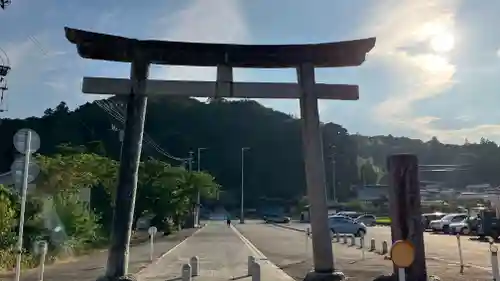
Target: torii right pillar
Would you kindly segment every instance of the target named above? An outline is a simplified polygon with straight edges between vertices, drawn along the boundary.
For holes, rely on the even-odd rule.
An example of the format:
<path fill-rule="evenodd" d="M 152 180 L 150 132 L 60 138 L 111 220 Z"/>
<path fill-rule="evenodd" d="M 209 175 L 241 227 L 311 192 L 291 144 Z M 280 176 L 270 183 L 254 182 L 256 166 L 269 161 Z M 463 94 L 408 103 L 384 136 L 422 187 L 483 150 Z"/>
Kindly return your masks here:
<path fill-rule="evenodd" d="M 302 128 L 302 136 L 306 183 L 307 187 L 307 193 L 310 206 L 310 218 L 312 230 L 312 236 L 314 263 L 314 271 L 308 273 L 305 280 L 316 281 L 344 280 L 345 278 L 342 272 L 335 271 L 330 232 L 328 225 L 328 219 L 326 195 L 326 180 L 322 147 L 322 143 L 317 96 L 314 90 L 315 82 L 315 67 L 311 64 L 304 64 L 297 67 L 298 82 L 301 90 L 300 105 Z"/>

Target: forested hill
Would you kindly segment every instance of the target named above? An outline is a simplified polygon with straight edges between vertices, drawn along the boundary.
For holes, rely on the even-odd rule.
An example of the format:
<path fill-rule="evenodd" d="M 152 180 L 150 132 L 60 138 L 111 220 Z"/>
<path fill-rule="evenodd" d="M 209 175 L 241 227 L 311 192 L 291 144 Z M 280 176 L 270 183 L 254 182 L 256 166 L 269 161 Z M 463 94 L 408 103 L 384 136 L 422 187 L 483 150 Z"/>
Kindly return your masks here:
<path fill-rule="evenodd" d="M 188 157 L 190 150 L 196 152 L 198 147 L 208 148 L 202 152 L 201 168 L 213 174 L 226 192 L 226 202 L 239 202 L 241 174 L 241 147 L 250 147 L 245 153 L 245 181 L 247 206 L 255 206 L 265 198 L 299 199 L 305 192 L 305 185 L 299 120 L 280 112 L 264 107 L 253 101 L 216 101 L 204 103 L 188 98 L 149 99 L 147 119 L 145 129 L 148 136 L 143 147 L 143 154 L 176 165 L 183 164 L 177 160 L 170 159 L 167 155 L 183 158 Z M 332 165 L 331 157 L 335 154 L 338 195 L 344 198 L 348 196 L 351 185 L 362 182 L 371 183 L 384 179 L 385 158 L 388 154 L 398 152 L 413 152 L 419 154 L 422 163 L 437 164 L 454 164 L 466 162 L 474 165 L 472 170 L 460 173 L 459 177 L 466 177 L 466 181 L 500 183 L 500 173 L 495 172 L 500 165 L 500 152 L 496 144 L 485 140 L 480 144 L 468 144 L 463 146 L 443 145 L 435 139 L 429 142 L 387 136 L 367 137 L 355 135 L 350 136 L 345 128 L 332 123 L 323 125 L 323 140 L 328 186 L 332 179 Z M 12 135 L 19 129 L 25 127 L 32 128 L 39 133 L 42 143 L 39 153 L 50 154 L 55 152 L 58 144 L 67 143 L 86 146 L 89 151 L 117 159 L 120 147 L 117 131 L 112 129 L 122 127 L 119 115 L 123 109 L 116 100 L 110 99 L 83 105 L 74 111 L 69 111 L 64 103 L 46 111 L 44 117 L 21 120 L 4 119 L 0 126 L 3 137 L 0 141 L 0 172 L 8 171 L 13 159 Z M 192 167 L 197 168 L 196 161 Z"/>

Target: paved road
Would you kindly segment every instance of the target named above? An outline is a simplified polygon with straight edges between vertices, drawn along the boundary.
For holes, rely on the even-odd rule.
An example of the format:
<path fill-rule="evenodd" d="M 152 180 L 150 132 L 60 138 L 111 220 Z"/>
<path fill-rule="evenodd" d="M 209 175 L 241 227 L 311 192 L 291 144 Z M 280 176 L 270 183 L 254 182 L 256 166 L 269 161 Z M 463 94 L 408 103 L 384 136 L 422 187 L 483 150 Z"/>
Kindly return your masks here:
<path fill-rule="evenodd" d="M 107 251 L 101 251 L 75 261 L 46 266 L 44 279 L 52 281 L 94 281 L 98 277 L 104 274 L 107 258 Z M 129 273 L 136 273 L 149 263 L 149 243 L 144 243 L 139 245 L 131 246 L 130 252 Z M 192 229 L 185 229 L 171 236 L 157 239 L 156 247 L 156 256 L 158 257 L 191 235 L 196 230 Z M 21 278 L 22 281 L 38 281 L 38 270 L 30 270 L 22 273 Z M 0 275 L 0 280 L 7 280 L 13 278 L 13 273 Z"/>
<path fill-rule="evenodd" d="M 253 221 L 249 221 L 243 225 L 236 225 L 236 228 L 273 262 L 296 280 L 302 280 L 306 273 L 312 268 L 311 255 L 311 246 L 309 243 L 309 250 L 306 254 L 305 243 L 305 235 L 299 232 L 285 229 Z M 361 250 L 354 247 L 350 247 L 343 244 L 333 243 L 335 258 L 335 263 L 337 267 L 349 277 L 349 280 L 370 280 L 379 275 L 385 273 L 392 272 L 392 263 L 380 255 L 374 253 L 366 252 L 364 261 L 362 258 Z M 487 271 L 474 268 L 465 268 L 465 275 L 458 275 L 459 270 L 458 266 L 435 260 L 427 260 L 428 271 L 439 276 L 444 280 L 491 280 L 491 274 Z"/>
<path fill-rule="evenodd" d="M 233 228 L 228 228 L 224 222 L 208 222 L 206 226 L 192 236 L 184 243 L 177 247 L 155 264 L 150 266 L 139 274 L 139 280 L 150 281 L 154 281 L 177 280 L 181 279 L 181 267 L 189 261 L 191 257 L 196 256 L 199 258 L 199 275 L 193 280 L 212 281 L 232 280 L 245 281 L 249 281 L 253 278 L 248 275 L 248 256 L 255 256 L 261 266 L 261 280 L 286 281 L 294 281 L 290 277 L 274 267 L 264 259 L 260 259 L 250 246 L 245 243 L 245 239 Z"/>
<path fill-rule="evenodd" d="M 430 258 L 446 260 L 446 261 L 459 263 L 459 258 L 457 240 L 455 236 L 442 234 L 424 233 L 424 238 L 426 250 L 426 256 Z M 489 248 L 488 243 L 470 240 L 469 237 L 464 236 L 461 240 L 464 263 L 487 268 L 491 267 Z M 382 241 L 388 241 L 389 245 L 391 241 L 390 227 L 384 226 L 377 226 L 373 227 L 369 227 L 366 237 L 366 243 L 373 238 L 375 239 L 377 248 L 380 249 Z M 285 226 L 303 230 L 307 229 L 311 225 L 304 223 L 293 222 Z"/>

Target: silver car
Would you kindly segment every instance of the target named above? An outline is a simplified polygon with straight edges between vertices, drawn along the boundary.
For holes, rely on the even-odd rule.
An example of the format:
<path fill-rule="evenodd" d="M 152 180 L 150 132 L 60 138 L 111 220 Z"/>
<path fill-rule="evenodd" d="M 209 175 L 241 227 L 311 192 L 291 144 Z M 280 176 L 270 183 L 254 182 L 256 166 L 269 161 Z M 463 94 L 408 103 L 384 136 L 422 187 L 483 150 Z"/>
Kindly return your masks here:
<path fill-rule="evenodd" d="M 441 231 L 446 233 L 450 231 L 450 224 L 453 223 L 461 222 L 462 221 L 468 217 L 468 215 L 464 213 L 456 213 L 454 214 L 449 214 L 445 216 L 439 220 L 434 220 L 429 223 L 429 227 L 435 232 L 441 232 Z"/>
<path fill-rule="evenodd" d="M 351 219 L 343 216 L 330 216 L 328 219 L 328 223 L 332 234 L 338 233 L 341 234 L 352 234 L 358 237 L 364 236 L 367 232 L 367 228 L 365 224 Z"/>

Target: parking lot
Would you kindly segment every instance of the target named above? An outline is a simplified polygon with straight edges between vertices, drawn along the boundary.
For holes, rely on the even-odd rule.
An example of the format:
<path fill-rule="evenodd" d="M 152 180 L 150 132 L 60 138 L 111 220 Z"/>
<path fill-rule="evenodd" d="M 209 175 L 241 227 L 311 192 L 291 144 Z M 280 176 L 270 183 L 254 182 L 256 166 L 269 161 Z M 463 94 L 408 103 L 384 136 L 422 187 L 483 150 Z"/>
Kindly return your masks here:
<path fill-rule="evenodd" d="M 451 264 L 457 264 L 461 261 L 459 259 L 457 238 L 453 235 L 426 233 L 424 235 L 425 248 L 427 258 L 445 261 Z M 472 240 L 471 240 L 469 236 L 462 236 L 461 239 L 462 251 L 465 264 L 483 268 L 491 268 L 491 257 L 488 243 Z M 376 248 L 380 250 L 382 241 L 387 241 L 390 246 L 391 240 L 390 226 L 375 226 L 368 228 L 365 240 L 366 245 L 369 245 L 369 241 L 373 238 L 376 242 Z M 311 226 L 306 223 L 291 222 L 291 223 L 284 225 L 292 228 L 304 231 Z"/>

